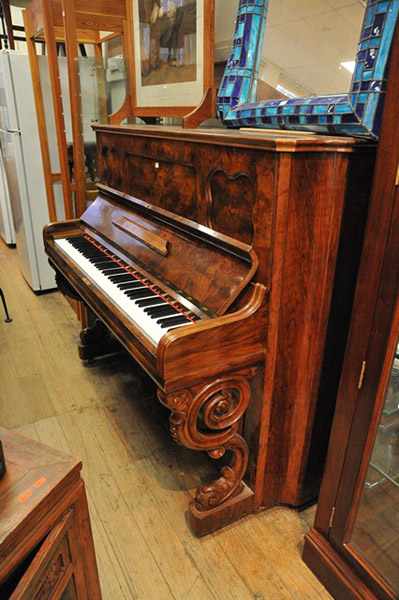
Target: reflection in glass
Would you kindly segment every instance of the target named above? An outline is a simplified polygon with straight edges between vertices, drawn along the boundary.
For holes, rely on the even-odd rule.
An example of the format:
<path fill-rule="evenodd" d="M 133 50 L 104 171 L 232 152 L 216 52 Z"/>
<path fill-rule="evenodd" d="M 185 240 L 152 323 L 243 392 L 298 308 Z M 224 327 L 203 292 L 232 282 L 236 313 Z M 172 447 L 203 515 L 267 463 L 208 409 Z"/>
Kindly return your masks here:
<path fill-rule="evenodd" d="M 303 96 L 346 93 L 349 89 L 366 5 L 366 0 L 316 0 L 301 2 L 297 0 L 269 0 L 269 6 L 264 43 L 261 57 L 257 92 L 258 100 L 277 99 L 288 95 Z M 224 61 L 228 55 L 233 35 L 239 0 L 220 0 L 215 3 L 216 21 L 215 37 L 216 67 L 216 81 L 220 84 L 224 68 Z"/>
<path fill-rule="evenodd" d="M 267 21 L 263 54 L 260 67 L 257 91 L 258 100 L 275 99 L 286 97 L 339 94 L 347 93 L 350 87 L 355 58 L 366 4 L 358 0 L 343 3 L 339 0 L 315 0 L 311 2 L 298 2 L 294 0 L 270 0 Z"/>
<path fill-rule="evenodd" d="M 368 471 L 358 514 L 356 520 L 351 544 L 387 581 L 397 594 L 399 591 L 399 347 L 394 359 L 384 406 Z"/>
<path fill-rule="evenodd" d="M 81 129 L 84 143 L 85 163 L 86 180 L 88 185 L 96 183 L 96 140 L 92 125 L 96 123 L 107 123 L 107 106 L 105 76 L 105 72 L 103 61 L 94 57 L 86 57 L 78 57 L 78 68 L 80 83 L 80 89 L 85 91 L 81 95 Z M 71 171 L 73 177 L 73 160 L 72 147 L 70 147 L 69 159 Z"/>
<path fill-rule="evenodd" d="M 127 86 L 128 82 L 126 65 L 124 57 L 122 39 L 120 35 L 107 40 L 102 43 L 102 49 L 103 63 L 105 71 L 105 79 L 107 103 L 107 114 L 111 115 L 119 110 L 122 106 L 126 98 L 127 92 Z"/>
<path fill-rule="evenodd" d="M 77 600 L 76 589 L 74 583 L 74 578 L 72 577 L 62 595 L 60 600 Z"/>
<path fill-rule="evenodd" d="M 113 45 L 107 43 L 103 58 L 87 56 L 77 58 L 80 84 L 80 89 L 85 91 L 81 96 L 81 128 L 84 145 L 86 181 L 88 191 L 95 190 L 95 184 L 98 180 L 97 175 L 96 152 L 96 137 L 92 125 L 99 123 L 107 123 L 109 115 L 118 110 L 122 105 L 126 97 L 127 83 L 125 64 L 123 59 L 117 52 L 118 46 L 114 41 Z M 73 179 L 73 149 L 71 143 L 68 149 L 68 156 L 71 172 Z"/>
<path fill-rule="evenodd" d="M 141 82 L 143 86 L 160 85 L 195 81 L 197 77 L 197 5 L 196 0 L 165 0 L 161 1 L 145 0 L 139 0 L 140 38 L 141 70 Z"/>

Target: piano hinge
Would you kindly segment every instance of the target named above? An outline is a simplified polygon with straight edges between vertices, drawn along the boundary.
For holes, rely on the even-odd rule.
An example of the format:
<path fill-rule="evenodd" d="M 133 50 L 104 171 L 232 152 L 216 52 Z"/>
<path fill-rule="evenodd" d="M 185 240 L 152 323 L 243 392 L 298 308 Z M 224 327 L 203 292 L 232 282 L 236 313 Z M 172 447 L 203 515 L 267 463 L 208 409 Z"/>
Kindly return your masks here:
<path fill-rule="evenodd" d="M 396 175 L 395 186 L 399 186 L 399 166 L 398 164 Z"/>
<path fill-rule="evenodd" d="M 333 526 L 336 511 L 336 507 L 334 506 L 331 511 L 330 515 L 329 524 L 329 528 L 330 530 Z"/>
<path fill-rule="evenodd" d="M 359 378 L 358 383 L 358 389 L 361 390 L 363 386 L 364 379 L 366 370 L 366 365 L 367 365 L 366 361 L 363 361 L 362 364 Z"/>

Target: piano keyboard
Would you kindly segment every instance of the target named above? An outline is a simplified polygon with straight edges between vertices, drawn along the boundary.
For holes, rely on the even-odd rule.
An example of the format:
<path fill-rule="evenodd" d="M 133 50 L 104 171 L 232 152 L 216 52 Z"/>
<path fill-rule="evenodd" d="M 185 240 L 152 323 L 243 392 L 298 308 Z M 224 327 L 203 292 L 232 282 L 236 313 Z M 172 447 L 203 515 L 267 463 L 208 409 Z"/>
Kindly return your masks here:
<path fill-rule="evenodd" d="M 160 339 L 167 331 L 194 323 L 199 317 L 192 313 L 152 282 L 143 274 L 133 268 L 99 244 L 84 236 L 54 240 L 56 245 L 78 266 L 80 270 L 94 282 L 140 329 L 149 338 L 157 345 Z"/>

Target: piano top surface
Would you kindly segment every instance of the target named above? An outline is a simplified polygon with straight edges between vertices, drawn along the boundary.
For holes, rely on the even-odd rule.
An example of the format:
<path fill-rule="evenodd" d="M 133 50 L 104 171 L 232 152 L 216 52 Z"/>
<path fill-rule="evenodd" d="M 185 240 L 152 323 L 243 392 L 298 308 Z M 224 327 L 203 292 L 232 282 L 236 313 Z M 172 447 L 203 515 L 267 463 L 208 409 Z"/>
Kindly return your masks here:
<path fill-rule="evenodd" d="M 375 142 L 369 142 L 351 137 L 328 136 L 302 132 L 268 130 L 256 129 L 237 130 L 217 128 L 184 129 L 176 126 L 172 127 L 145 125 L 94 125 L 93 129 L 98 132 L 111 132 L 115 134 L 133 135 L 146 137 L 159 138 L 165 140 L 177 140 L 185 142 L 210 143 L 214 144 L 234 146 L 243 148 L 271 150 L 277 152 L 343 152 L 347 153 L 364 148 L 369 148 L 375 146 Z"/>

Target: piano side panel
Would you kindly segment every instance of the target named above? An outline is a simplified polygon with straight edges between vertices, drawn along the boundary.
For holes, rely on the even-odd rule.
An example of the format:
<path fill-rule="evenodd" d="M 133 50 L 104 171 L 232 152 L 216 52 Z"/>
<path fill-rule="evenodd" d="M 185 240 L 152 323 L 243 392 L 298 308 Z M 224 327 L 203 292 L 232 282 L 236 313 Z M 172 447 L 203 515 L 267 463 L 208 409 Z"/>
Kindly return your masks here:
<path fill-rule="evenodd" d="M 276 270 L 272 278 L 272 291 L 281 285 L 281 295 L 276 304 L 271 299 L 271 311 L 277 311 L 279 332 L 275 358 L 276 364 L 271 387 L 267 384 L 273 374 L 266 374 L 266 392 L 264 400 L 271 408 L 268 429 L 269 441 L 263 497 L 293 505 L 301 505 L 316 497 L 322 474 L 335 402 L 351 309 L 372 179 L 375 153 L 373 148 L 351 154 L 307 154 L 295 155 L 291 167 L 289 202 L 285 217 L 284 247 L 276 237 L 275 260 Z M 335 271 L 340 238 L 346 242 L 337 277 Z M 323 366 L 323 357 L 326 351 L 327 326 L 331 333 L 327 349 L 330 364 Z M 332 297 L 338 303 L 330 313 Z M 278 197 L 276 206 L 283 205 Z"/>

